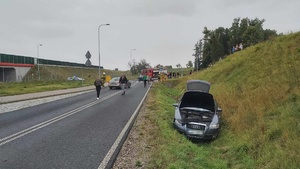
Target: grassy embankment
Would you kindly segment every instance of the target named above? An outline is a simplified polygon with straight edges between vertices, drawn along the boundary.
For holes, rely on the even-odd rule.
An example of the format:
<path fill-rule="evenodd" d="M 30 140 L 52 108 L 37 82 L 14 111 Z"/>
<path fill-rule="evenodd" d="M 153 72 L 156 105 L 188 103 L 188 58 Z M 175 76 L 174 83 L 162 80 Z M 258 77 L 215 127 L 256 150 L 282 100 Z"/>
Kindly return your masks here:
<path fill-rule="evenodd" d="M 147 123 L 141 126 L 140 134 L 148 137 L 148 146 L 151 152 L 151 163 L 145 168 L 206 168 L 240 168 L 295 169 L 300 167 L 300 52 L 300 33 L 288 35 L 281 36 L 263 43 L 253 46 L 229 56 L 206 70 L 178 79 L 170 80 L 163 83 L 156 83 L 150 93 L 151 98 L 146 105 L 151 111 L 146 117 Z M 223 110 L 222 115 L 222 126 L 221 133 L 217 139 L 211 142 L 193 143 L 173 129 L 172 122 L 174 115 L 174 108 L 172 104 L 176 102 L 186 89 L 186 81 L 190 79 L 202 79 L 211 82 L 211 92 L 218 101 L 219 105 Z"/>
<path fill-rule="evenodd" d="M 22 82 L 4 83 L 0 83 L 0 96 L 5 96 L 22 94 L 38 92 L 54 90 L 72 88 L 87 86 L 93 85 L 93 83 L 97 75 L 99 70 L 96 68 L 87 68 L 65 67 L 50 66 L 44 65 L 40 65 L 40 80 L 38 80 L 38 70 L 37 66 L 33 67 L 27 74 L 24 78 Z M 133 80 L 137 79 L 138 75 L 133 75 L 128 71 L 119 71 L 109 70 L 105 69 L 100 72 L 105 72 L 107 76 L 115 77 L 124 74 L 126 75 L 128 79 Z M 187 75 L 191 69 L 185 68 L 179 69 L 169 69 L 173 72 L 178 72 L 181 74 Z M 86 79 L 83 81 L 67 81 L 66 79 L 69 77 L 75 76 L 73 75 Z"/>
<path fill-rule="evenodd" d="M 66 67 L 48 66 L 44 65 L 40 65 L 40 80 L 38 80 L 37 68 L 36 66 L 29 71 L 25 77 L 23 82 L 4 83 L 0 83 L 0 96 L 6 96 L 13 95 L 30 93 L 46 91 L 62 89 L 73 88 L 93 85 L 93 82 L 98 74 L 98 69 L 84 68 Z M 119 71 L 105 70 L 101 70 L 101 72 L 106 72 L 106 75 L 113 76 L 111 77 L 117 76 L 121 76 L 119 75 L 124 74 L 130 79 L 135 79 L 136 77 L 130 75 L 129 71 Z M 84 81 L 67 81 L 67 78 L 75 75 L 85 79 Z"/>

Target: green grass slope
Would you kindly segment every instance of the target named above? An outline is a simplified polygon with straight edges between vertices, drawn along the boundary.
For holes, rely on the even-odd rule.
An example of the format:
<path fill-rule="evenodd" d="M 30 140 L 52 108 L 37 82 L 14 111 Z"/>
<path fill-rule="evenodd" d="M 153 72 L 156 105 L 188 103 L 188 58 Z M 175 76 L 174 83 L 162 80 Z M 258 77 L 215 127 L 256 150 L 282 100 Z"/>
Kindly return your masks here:
<path fill-rule="evenodd" d="M 41 81 L 64 81 L 69 77 L 75 76 L 79 77 L 84 78 L 86 82 L 90 83 L 94 81 L 98 74 L 99 69 L 95 68 L 90 68 L 72 67 L 56 66 L 40 65 Z M 123 74 L 127 75 L 130 78 L 132 78 L 129 71 L 117 71 L 104 69 L 101 69 L 101 76 L 103 72 L 112 77 L 117 76 L 119 76 Z M 24 81 L 34 81 L 38 80 L 38 73 L 37 66 L 36 66 L 29 71 L 24 79 Z"/>
<path fill-rule="evenodd" d="M 51 66 L 43 65 L 39 65 L 40 75 L 40 81 L 38 75 L 38 67 L 36 66 L 30 69 L 29 71 L 23 79 L 23 82 L 10 82 L 0 83 L 0 96 L 6 96 L 22 94 L 38 92 L 54 90 L 72 88 L 94 85 L 92 84 L 98 75 L 98 68 L 90 68 L 68 67 Z M 119 76 L 124 74 L 130 79 L 136 79 L 137 77 L 131 75 L 129 71 L 118 71 L 108 70 L 104 69 L 106 70 L 101 70 L 101 72 L 105 72 L 107 76 L 112 76 L 110 77 Z M 74 76 L 74 75 L 86 79 L 83 81 L 67 81 L 67 78 Z"/>
<path fill-rule="evenodd" d="M 300 33 L 292 34 L 281 36 L 248 48 L 242 51 L 234 53 L 205 70 L 176 80 L 170 80 L 163 83 L 156 83 L 153 87 L 151 94 L 151 99 L 149 108 L 152 114 L 148 117 L 154 127 L 155 126 L 160 130 L 148 131 L 150 135 L 149 144 L 152 148 L 152 156 L 149 168 L 256 168 L 281 169 L 285 168 L 292 169 L 300 168 L 300 54 Z M 222 115 L 222 126 L 221 133 L 217 139 L 208 143 L 206 142 L 194 143 L 190 141 L 173 129 L 172 122 L 174 115 L 174 108 L 171 104 L 176 102 L 185 90 L 186 81 L 191 79 L 200 79 L 209 81 L 212 85 L 211 92 L 217 100 L 220 106 L 223 110 Z"/>

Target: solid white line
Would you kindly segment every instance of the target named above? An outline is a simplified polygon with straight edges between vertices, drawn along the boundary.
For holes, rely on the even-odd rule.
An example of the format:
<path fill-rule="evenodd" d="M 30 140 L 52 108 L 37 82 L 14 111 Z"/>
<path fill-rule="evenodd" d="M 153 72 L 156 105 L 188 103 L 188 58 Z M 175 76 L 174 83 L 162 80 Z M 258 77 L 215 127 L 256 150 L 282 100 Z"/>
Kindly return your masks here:
<path fill-rule="evenodd" d="M 137 108 L 125 126 L 119 135 L 110 149 L 102 161 L 98 168 L 99 169 L 105 169 L 108 163 L 115 151 L 119 144 L 120 144 L 121 140 L 124 136 L 126 132 L 130 126 L 132 122 L 135 118 L 135 117 L 142 105 L 151 87 L 152 83 L 151 84 L 148 89 L 145 95 L 139 104 Z"/>
<path fill-rule="evenodd" d="M 43 122 L 26 129 L 1 139 L 0 140 L 0 146 L 10 142 L 19 138 L 35 131 L 42 128 L 47 126 L 53 123 L 61 120 L 67 117 L 77 113 L 92 106 L 110 98 L 122 92 L 120 91 L 104 97 L 102 98 L 98 101 L 94 101 L 88 104 L 70 111 L 58 116 Z"/>
<path fill-rule="evenodd" d="M 63 114 L 48 120 L 38 124 L 26 129 L 19 132 L 6 137 L 2 139 L 0 139 L 0 143 L 1 142 L 5 140 L 15 136 L 33 129 L 46 124 L 57 119 L 60 119 L 65 116 L 69 116 L 67 115 L 73 112 L 77 112 L 78 110 L 82 110 L 81 109 L 86 107 L 87 109 L 89 106 L 90 105 L 95 105 L 93 104 L 95 101 L 91 103 L 90 103 L 87 105 L 85 105 L 81 107 L 75 109 L 71 111 L 67 112 Z"/>
<path fill-rule="evenodd" d="M 73 110 L 62 115 L 49 120 L 34 126 L 19 132 L 5 138 L 1 139 L 0 147 L 1 146 L 7 143 L 17 139 L 28 134 L 33 132 L 37 130 L 47 126 L 53 123 L 61 120 L 67 117 L 77 113 L 80 112 L 80 111 L 92 106 L 98 102 L 94 103 L 89 105 L 90 106 L 83 106 L 75 110 Z"/>

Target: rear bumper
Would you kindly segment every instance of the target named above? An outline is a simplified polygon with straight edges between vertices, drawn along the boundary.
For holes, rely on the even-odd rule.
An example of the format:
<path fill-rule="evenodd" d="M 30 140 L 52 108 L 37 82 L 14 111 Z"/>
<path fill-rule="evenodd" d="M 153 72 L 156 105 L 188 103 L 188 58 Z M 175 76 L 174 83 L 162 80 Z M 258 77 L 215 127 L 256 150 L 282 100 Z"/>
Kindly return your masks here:
<path fill-rule="evenodd" d="M 119 85 L 115 85 L 112 84 L 108 85 L 109 87 L 114 88 L 121 88 L 121 86 Z"/>
<path fill-rule="evenodd" d="M 112 84 L 108 85 L 110 88 L 117 88 L 121 89 L 123 87 L 120 85 L 110 85 Z M 130 88 L 131 86 L 131 84 L 127 84 L 129 85 L 125 85 L 125 88 Z"/>

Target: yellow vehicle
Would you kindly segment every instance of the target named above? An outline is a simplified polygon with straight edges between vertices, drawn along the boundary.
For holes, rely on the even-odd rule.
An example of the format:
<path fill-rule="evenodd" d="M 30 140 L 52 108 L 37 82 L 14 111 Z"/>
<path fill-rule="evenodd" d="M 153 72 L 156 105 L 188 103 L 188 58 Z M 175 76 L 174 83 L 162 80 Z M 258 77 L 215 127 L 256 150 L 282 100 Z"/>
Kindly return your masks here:
<path fill-rule="evenodd" d="M 107 77 L 106 75 L 105 82 L 109 82 L 112 78 L 112 77 L 108 75 Z"/>
<path fill-rule="evenodd" d="M 110 79 L 111 81 L 111 76 L 106 76 L 106 74 L 104 71 L 101 78 L 102 82 L 102 86 L 106 85 L 105 84 L 105 83 L 109 83 Z"/>

